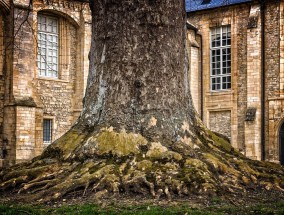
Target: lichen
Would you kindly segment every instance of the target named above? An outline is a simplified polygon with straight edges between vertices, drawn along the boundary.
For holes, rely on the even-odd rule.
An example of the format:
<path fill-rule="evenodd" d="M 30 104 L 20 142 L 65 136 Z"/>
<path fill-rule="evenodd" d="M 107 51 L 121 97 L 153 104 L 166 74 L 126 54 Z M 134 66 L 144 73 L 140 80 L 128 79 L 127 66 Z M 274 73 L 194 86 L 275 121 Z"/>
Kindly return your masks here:
<path fill-rule="evenodd" d="M 182 155 L 178 153 L 173 151 L 169 151 L 167 147 L 163 146 L 160 142 L 152 142 L 150 148 L 146 154 L 146 158 L 147 157 L 153 160 L 163 160 L 167 161 L 174 160 L 179 161 L 182 159 Z"/>
<path fill-rule="evenodd" d="M 86 142 L 84 146 L 86 148 L 92 149 L 94 154 L 98 155 L 111 154 L 120 157 L 126 156 L 132 154 L 138 154 L 142 151 L 139 150 L 139 146 L 147 144 L 147 140 L 139 134 L 132 133 L 120 132 L 120 133 L 108 130 L 104 130 L 98 133 L 98 135 L 90 137 Z"/>

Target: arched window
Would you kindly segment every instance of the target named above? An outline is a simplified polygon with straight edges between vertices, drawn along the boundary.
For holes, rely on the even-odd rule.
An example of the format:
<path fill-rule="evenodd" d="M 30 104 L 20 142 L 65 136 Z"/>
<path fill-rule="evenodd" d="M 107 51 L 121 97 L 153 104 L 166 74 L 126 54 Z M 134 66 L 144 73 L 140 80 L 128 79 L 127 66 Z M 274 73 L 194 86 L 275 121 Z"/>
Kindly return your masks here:
<path fill-rule="evenodd" d="M 73 43 L 78 39 L 76 33 L 77 31 L 75 25 L 73 25 L 71 21 L 64 17 L 55 13 L 51 13 L 50 11 L 42 11 L 38 13 L 37 23 L 38 21 L 37 36 L 37 46 L 38 48 L 37 55 L 38 78 L 52 78 L 57 79 L 68 80 L 69 78 L 70 72 L 76 63 L 75 61 L 71 63 L 71 58 L 76 58 L 76 44 Z"/>
<path fill-rule="evenodd" d="M 38 53 L 37 60 L 38 70 L 39 76 L 44 77 L 58 78 L 59 50 L 59 25 L 58 20 L 57 18 L 42 14 L 38 14 Z"/>

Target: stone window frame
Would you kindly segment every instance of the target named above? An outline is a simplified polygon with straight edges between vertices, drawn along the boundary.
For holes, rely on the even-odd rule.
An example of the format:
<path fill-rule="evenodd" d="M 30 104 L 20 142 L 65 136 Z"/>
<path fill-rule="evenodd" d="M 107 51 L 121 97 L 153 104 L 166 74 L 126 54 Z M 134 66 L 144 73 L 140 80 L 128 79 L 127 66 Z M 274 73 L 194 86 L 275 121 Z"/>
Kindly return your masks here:
<path fill-rule="evenodd" d="M 214 92 L 231 90 L 232 79 L 231 74 L 232 65 L 231 40 L 231 25 L 222 25 L 222 26 L 210 28 L 210 91 Z"/>
<path fill-rule="evenodd" d="M 40 79 L 59 81 L 69 82 L 69 74 L 70 74 L 69 70 L 71 63 L 71 41 L 69 32 L 70 30 L 70 25 L 76 26 L 75 27 L 77 31 L 78 27 L 77 25 L 76 25 L 74 20 L 70 20 L 66 14 L 62 14 L 57 12 L 58 11 L 46 10 L 39 10 L 41 11 L 37 11 L 37 16 L 42 15 L 52 17 L 58 19 L 58 68 L 57 77 L 43 76 L 40 75 L 38 70 L 38 66 L 37 65 L 36 77 Z M 36 56 L 38 56 L 38 41 L 36 41 L 36 46 L 37 50 L 36 52 Z M 36 39 L 37 39 L 38 31 L 38 24 L 37 22 L 36 32 L 35 30 L 36 35 Z M 38 16 L 35 21 L 38 22 Z M 38 62 L 38 59 L 36 59 L 36 62 Z"/>

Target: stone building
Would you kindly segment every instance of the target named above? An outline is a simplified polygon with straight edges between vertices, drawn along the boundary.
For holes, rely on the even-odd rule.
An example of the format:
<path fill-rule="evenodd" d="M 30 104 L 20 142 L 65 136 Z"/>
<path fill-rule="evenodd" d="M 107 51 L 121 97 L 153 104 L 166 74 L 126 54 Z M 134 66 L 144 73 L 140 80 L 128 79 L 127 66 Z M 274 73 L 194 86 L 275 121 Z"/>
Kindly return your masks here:
<path fill-rule="evenodd" d="M 245 0 L 187 0 L 189 55 L 191 60 L 190 69 L 190 81 L 194 104 L 198 112 L 205 123 L 210 129 L 223 134 L 230 138 L 231 144 L 251 159 L 267 160 L 284 164 L 284 1 L 280 0 L 261 1 Z"/>
<path fill-rule="evenodd" d="M 189 78 L 194 106 L 207 126 L 211 129 L 229 137 L 233 146 L 250 158 L 284 163 L 284 0 L 186 0 L 186 7 L 188 18 L 188 53 L 190 60 L 190 74 Z M 71 127 L 81 111 L 88 70 L 88 56 L 91 38 L 91 16 L 87 0 L 0 0 L 0 142 L 0 167 L 28 160 L 41 153 L 43 148 L 59 137 Z"/>
<path fill-rule="evenodd" d="M 91 38 L 91 16 L 88 3 L 84 0 L 0 0 L 0 87 L 0 166 L 9 165 L 30 159 L 42 152 L 43 148 L 59 137 L 70 128 L 79 115 L 81 110 L 88 71 L 88 56 Z"/>

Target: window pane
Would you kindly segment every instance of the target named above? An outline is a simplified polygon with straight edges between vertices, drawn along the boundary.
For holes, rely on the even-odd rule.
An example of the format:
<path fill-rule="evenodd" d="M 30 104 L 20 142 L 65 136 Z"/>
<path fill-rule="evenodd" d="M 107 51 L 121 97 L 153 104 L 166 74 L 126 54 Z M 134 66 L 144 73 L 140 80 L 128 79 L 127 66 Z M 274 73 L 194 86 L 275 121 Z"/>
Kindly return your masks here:
<path fill-rule="evenodd" d="M 38 63 L 38 67 L 39 75 L 42 76 L 53 77 L 57 77 L 58 75 L 58 21 L 56 18 L 43 15 L 39 14 L 38 17 L 38 61 L 40 61 L 40 63 Z"/>
<path fill-rule="evenodd" d="M 52 119 L 44 119 L 43 122 L 43 142 L 46 143 L 51 143 L 52 141 Z"/>
<path fill-rule="evenodd" d="M 211 82 L 210 80 L 211 86 L 211 90 L 221 90 L 230 89 L 231 87 L 231 47 L 230 48 L 231 40 L 231 27 L 229 26 L 222 26 L 222 27 L 211 29 L 211 49 L 212 47 L 211 54 Z"/>

